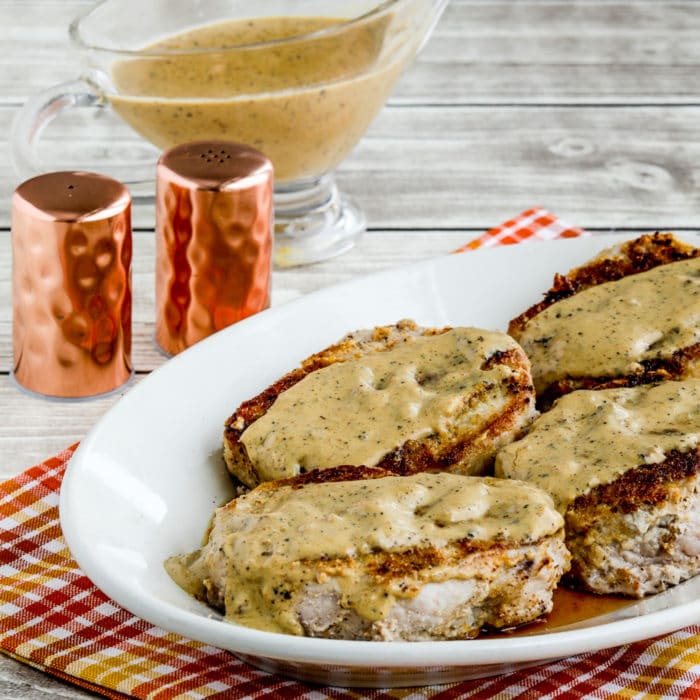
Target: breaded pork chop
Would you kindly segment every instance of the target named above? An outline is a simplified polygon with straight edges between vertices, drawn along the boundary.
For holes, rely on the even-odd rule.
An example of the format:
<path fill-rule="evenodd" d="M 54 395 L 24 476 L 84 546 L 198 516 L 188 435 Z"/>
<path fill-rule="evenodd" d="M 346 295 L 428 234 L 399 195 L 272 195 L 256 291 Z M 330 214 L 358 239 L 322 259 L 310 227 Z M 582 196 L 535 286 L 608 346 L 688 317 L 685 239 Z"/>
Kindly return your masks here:
<path fill-rule="evenodd" d="M 522 346 L 530 358 L 539 407 L 547 408 L 557 396 L 577 388 L 592 389 L 634 385 L 668 379 L 679 379 L 700 376 L 700 250 L 677 239 L 671 234 L 658 234 L 643 236 L 602 252 L 593 260 L 563 275 L 557 273 L 552 287 L 541 301 L 510 322 L 508 331 Z"/>
<path fill-rule="evenodd" d="M 406 640 L 459 639 L 473 637 L 484 627 L 500 629 L 531 621 L 551 610 L 553 589 L 570 562 L 563 540 L 563 520 L 545 493 L 530 485 L 508 480 L 441 473 L 399 477 L 383 470 L 360 467 L 340 467 L 264 484 L 217 510 L 205 547 L 192 555 L 171 559 L 166 566 L 176 581 L 185 583 L 189 591 L 223 611 L 230 621 L 261 629 L 315 637 L 393 641 Z"/>
<path fill-rule="evenodd" d="M 566 511 L 567 545 L 572 552 L 573 564 L 570 578 L 572 582 L 597 593 L 616 593 L 636 597 L 659 592 L 700 573 L 700 452 L 695 448 L 687 452 L 671 451 L 661 463 L 637 466 L 610 484 L 595 487 L 587 494 L 576 499 Z"/>
<path fill-rule="evenodd" d="M 422 328 L 409 320 L 351 334 L 313 356 L 257 396 L 242 404 L 226 422 L 224 433 L 224 455 L 229 471 L 247 486 L 315 470 L 350 464 L 380 467 L 401 475 L 424 471 L 448 471 L 475 475 L 491 469 L 496 450 L 519 435 L 536 414 L 528 360 L 518 344 L 504 333 L 471 328 Z"/>
<path fill-rule="evenodd" d="M 496 461 L 496 475 L 528 481 L 551 493 L 558 510 L 565 516 L 566 544 L 572 555 L 572 568 L 567 578 L 574 586 L 598 593 L 612 593 L 638 597 L 657 592 L 700 573 L 700 392 L 698 379 L 627 388 L 573 392 L 557 400 L 552 409 L 535 420 L 527 437 L 502 449 Z"/>

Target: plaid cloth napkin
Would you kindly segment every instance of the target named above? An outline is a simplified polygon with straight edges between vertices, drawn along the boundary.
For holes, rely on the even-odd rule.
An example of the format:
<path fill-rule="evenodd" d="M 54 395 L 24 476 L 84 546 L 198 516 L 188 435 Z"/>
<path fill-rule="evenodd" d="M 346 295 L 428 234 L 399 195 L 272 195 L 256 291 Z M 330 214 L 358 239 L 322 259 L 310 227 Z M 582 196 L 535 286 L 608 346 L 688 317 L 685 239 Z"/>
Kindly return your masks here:
<path fill-rule="evenodd" d="M 461 683 L 416 689 L 358 690 L 313 686 L 270 675 L 247 666 L 227 652 L 172 634 L 131 615 L 107 597 L 81 572 L 63 540 L 58 517 L 58 493 L 66 466 L 74 447 L 0 485 L 0 651 L 21 661 L 107 697 L 168 698 L 300 698 L 306 700 L 373 698 L 377 700 L 418 697 L 451 700 L 455 698 L 580 698 L 631 697 L 700 698 L 700 627 L 692 626 L 660 638 L 575 657 L 507 675 Z M 459 251 L 485 246 L 582 235 L 586 232 L 568 226 L 543 209 L 533 209 L 483 235 Z"/>

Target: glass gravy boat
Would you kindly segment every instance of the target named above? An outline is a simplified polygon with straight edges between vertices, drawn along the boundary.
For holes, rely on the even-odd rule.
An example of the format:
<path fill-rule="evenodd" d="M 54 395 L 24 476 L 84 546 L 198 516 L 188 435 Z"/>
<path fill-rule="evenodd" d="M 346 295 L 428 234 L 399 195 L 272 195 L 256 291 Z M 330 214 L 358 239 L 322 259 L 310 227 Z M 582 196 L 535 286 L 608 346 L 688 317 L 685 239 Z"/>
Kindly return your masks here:
<path fill-rule="evenodd" d="M 255 2 L 211 0 L 105 0 L 72 21 L 69 32 L 72 42 L 82 55 L 84 70 L 79 80 L 58 85 L 32 97 L 20 111 L 13 126 L 12 153 L 17 173 L 25 179 L 44 170 L 39 154 L 39 137 L 43 128 L 61 111 L 86 106 L 108 108 L 159 150 L 193 140 L 223 139 L 251 145 L 270 157 L 275 170 L 275 263 L 283 267 L 320 261 L 349 250 L 366 227 L 363 211 L 336 188 L 333 172 L 355 146 L 385 102 L 401 74 L 427 40 L 448 0 L 259 0 Z M 125 182 L 137 200 L 153 196 L 154 162 L 135 164 Z"/>

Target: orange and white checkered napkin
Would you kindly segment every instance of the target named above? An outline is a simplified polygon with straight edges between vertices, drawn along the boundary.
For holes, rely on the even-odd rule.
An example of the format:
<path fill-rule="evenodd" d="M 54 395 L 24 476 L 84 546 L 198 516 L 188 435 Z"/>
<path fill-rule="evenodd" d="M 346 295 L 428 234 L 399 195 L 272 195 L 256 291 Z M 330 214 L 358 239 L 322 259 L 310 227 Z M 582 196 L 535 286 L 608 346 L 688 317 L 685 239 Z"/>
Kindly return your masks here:
<path fill-rule="evenodd" d="M 516 217 L 488 231 L 480 237 L 471 241 L 453 252 L 457 253 L 476 249 L 515 244 L 527 241 L 542 241 L 560 238 L 572 238 L 589 235 L 585 230 L 570 225 L 545 209 L 536 207 L 525 211 Z"/>
<path fill-rule="evenodd" d="M 578 698 L 631 697 L 700 698 L 700 626 L 689 627 L 670 635 L 591 654 L 581 655 L 532 669 L 493 678 L 419 689 L 357 690 L 312 686 L 256 671 L 228 653 L 163 630 L 131 615 L 97 589 L 78 567 L 63 540 L 58 517 L 58 494 L 65 467 L 75 448 L 70 449 L 0 485 L 0 652 L 108 697 L 173 698 L 301 698 L 308 700 L 369 698 L 382 699 L 427 697 L 448 700 L 455 698 Z M 489 232 L 466 247 L 584 234 L 582 230 L 569 227 L 542 209 L 533 209 Z"/>

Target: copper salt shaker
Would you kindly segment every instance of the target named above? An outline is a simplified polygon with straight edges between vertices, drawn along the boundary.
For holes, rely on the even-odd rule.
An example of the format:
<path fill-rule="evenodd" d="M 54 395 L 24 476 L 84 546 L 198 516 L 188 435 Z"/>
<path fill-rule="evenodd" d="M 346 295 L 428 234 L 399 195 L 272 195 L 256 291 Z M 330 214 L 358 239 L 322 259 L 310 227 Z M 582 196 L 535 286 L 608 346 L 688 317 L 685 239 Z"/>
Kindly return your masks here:
<path fill-rule="evenodd" d="M 162 155 L 157 166 L 156 221 L 156 342 L 167 354 L 175 354 L 217 331 L 270 306 L 273 170 L 268 158 L 251 147 L 225 141 L 201 141 L 176 146 Z"/>
<path fill-rule="evenodd" d="M 13 375 L 18 384 L 29 391 L 53 397 L 78 398 L 108 393 L 125 383 L 131 377 L 131 196 L 122 184 L 106 176 L 83 172 L 53 172 L 30 179 L 18 186 L 12 198 L 13 304 Z"/>

